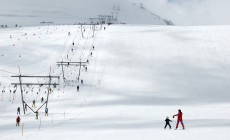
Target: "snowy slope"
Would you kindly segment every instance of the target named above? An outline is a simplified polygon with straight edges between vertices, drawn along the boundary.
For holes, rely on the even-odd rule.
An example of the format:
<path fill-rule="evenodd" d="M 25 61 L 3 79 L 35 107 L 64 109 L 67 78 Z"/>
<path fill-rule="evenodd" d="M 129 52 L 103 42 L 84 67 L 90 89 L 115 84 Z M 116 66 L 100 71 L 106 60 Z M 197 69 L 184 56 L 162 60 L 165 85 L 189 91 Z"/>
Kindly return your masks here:
<path fill-rule="evenodd" d="M 104 140 L 125 140 L 129 139 L 136 140 L 151 140 L 156 138 L 160 140 L 183 139 L 191 140 L 204 139 L 213 140 L 230 138 L 229 101 L 229 63 L 230 43 L 229 39 L 230 31 L 230 26 L 188 27 L 153 26 L 140 26 L 128 25 L 126 26 L 107 26 L 105 31 L 98 26 L 95 38 L 91 38 L 92 34 L 90 27 L 86 27 L 85 38 L 82 38 L 79 26 L 49 26 L 12 29 L 1 29 L 0 36 L 0 70 L 1 91 L 5 85 L 6 93 L 1 95 L 0 110 L 0 139 L 9 140 L 18 139 L 45 139 L 58 140 L 68 139 L 93 140 L 97 139 Z M 16 108 L 21 105 L 19 89 L 16 94 L 9 94 L 9 83 L 19 81 L 9 76 L 19 73 L 17 65 L 20 65 L 22 74 L 41 75 L 47 75 L 51 66 L 53 75 L 60 75 L 60 68 L 55 66 L 57 61 L 66 60 L 79 61 L 80 57 L 83 61 L 89 58 L 88 72 L 82 71 L 82 77 L 85 85 L 80 86 L 80 92 L 76 92 L 76 86 L 65 86 L 61 85 L 60 90 L 54 88 L 54 93 L 51 94 L 49 104 L 49 116 L 45 118 L 43 108 L 40 113 L 39 120 L 35 120 L 35 115 L 29 110 L 26 115 L 21 115 L 24 126 L 24 135 L 22 136 L 22 127 L 15 127 Z M 174 129 L 177 120 L 172 118 L 179 108 L 183 111 L 186 130 L 169 130 L 164 130 L 164 119 L 168 116 L 173 120 L 171 124 Z M 40 98 L 45 95 L 46 87 L 41 87 L 42 91 L 37 96 L 38 86 L 33 91 L 26 94 L 25 99 L 30 105 L 32 100 L 36 99 L 38 105 L 41 105 Z M 65 67 L 66 77 L 69 80 L 75 79 L 78 68 Z M 93 56 L 89 56 L 89 52 L 93 52 Z M 96 50 L 91 50 L 94 44 Z M 70 30 L 71 36 L 66 35 Z M 74 40 L 75 46 L 71 45 Z M 31 88 L 25 87 L 26 91 Z M 74 52 L 70 51 L 73 47 Z"/>
<path fill-rule="evenodd" d="M 89 18 L 95 18 L 99 15 L 111 15 L 111 11 L 112 12 L 119 9 L 118 14 L 118 23 L 141 24 L 149 24 L 166 25 L 165 20 L 160 17 L 153 14 L 147 10 L 142 8 L 139 6 L 133 5 L 129 2 L 125 0 L 66 0 L 34 0 L 10 0 L 6 1 L 2 1 L 0 5 L 0 25 L 4 25 L 13 26 L 16 24 L 23 26 L 42 25 L 39 23 L 43 21 L 48 22 L 54 22 L 54 24 L 72 24 L 82 22 L 89 22 Z"/>

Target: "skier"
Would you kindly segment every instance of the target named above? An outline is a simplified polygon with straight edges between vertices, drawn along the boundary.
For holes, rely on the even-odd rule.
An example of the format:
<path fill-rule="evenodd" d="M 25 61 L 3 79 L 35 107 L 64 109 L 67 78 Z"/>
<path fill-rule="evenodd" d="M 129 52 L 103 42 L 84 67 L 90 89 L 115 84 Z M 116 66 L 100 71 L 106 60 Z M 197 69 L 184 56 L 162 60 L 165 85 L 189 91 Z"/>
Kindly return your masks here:
<path fill-rule="evenodd" d="M 38 119 L 38 111 L 34 112 L 36 113 L 36 119 Z"/>
<path fill-rule="evenodd" d="M 182 116 L 183 114 L 179 108 L 178 113 L 178 114 L 173 115 L 173 119 L 176 115 L 177 117 L 177 122 L 175 130 L 178 128 L 179 123 L 181 123 L 184 130 L 185 128 L 183 122 Z"/>
<path fill-rule="evenodd" d="M 79 84 L 77 87 L 77 92 L 79 92 Z"/>
<path fill-rule="evenodd" d="M 83 80 L 81 78 L 81 84 L 83 84 Z"/>
<path fill-rule="evenodd" d="M 18 107 L 17 110 L 17 116 L 19 114 L 20 116 L 20 107 Z"/>
<path fill-rule="evenodd" d="M 35 107 L 35 100 L 33 100 L 32 108 L 33 107 Z"/>
<path fill-rule="evenodd" d="M 171 128 L 170 122 L 171 122 L 173 121 L 168 118 L 170 117 L 166 117 L 165 121 L 166 123 L 164 128 L 165 130 L 168 124 L 169 126 L 170 130 Z"/>
<path fill-rule="evenodd" d="M 44 99 L 42 96 L 41 101 L 42 104 L 44 100 Z"/>
<path fill-rule="evenodd" d="M 74 47 L 74 42 L 72 44 Z"/>
<path fill-rule="evenodd" d="M 19 126 L 20 124 L 20 122 L 21 120 L 19 116 L 16 118 L 16 126 Z"/>
<path fill-rule="evenodd" d="M 46 108 L 45 111 L 45 116 L 48 116 L 48 108 Z"/>
<path fill-rule="evenodd" d="M 25 111 L 27 111 L 27 106 L 28 106 L 25 102 Z"/>

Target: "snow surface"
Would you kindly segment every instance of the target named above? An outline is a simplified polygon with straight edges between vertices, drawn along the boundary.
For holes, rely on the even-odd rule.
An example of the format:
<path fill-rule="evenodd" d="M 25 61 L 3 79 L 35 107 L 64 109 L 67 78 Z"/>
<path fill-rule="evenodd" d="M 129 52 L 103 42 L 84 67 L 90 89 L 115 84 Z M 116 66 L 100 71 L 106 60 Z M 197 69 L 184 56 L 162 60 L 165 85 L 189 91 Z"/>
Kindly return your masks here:
<path fill-rule="evenodd" d="M 146 9 L 144 9 L 137 5 L 132 4 L 126 0 L 19 0 L 8 0 L 6 1 L 1 1 L 0 8 L 0 25 L 7 25 L 11 27 L 17 24 L 20 26 L 28 26 L 41 25 L 40 22 L 54 22 L 54 24 L 73 24 L 81 22 L 89 23 L 89 18 L 97 18 L 98 15 L 112 15 L 112 12 L 118 12 L 118 23 L 138 24 L 165 25 L 167 24 L 164 19 L 152 13 Z"/>
<path fill-rule="evenodd" d="M 220 140 L 230 139 L 230 122 L 229 103 L 230 77 L 229 71 L 230 53 L 230 26 L 186 27 L 118 25 L 116 26 L 106 26 L 106 30 L 97 25 L 96 37 L 92 39 L 92 30 L 89 26 L 85 27 L 84 38 L 81 38 L 80 26 L 52 26 L 0 29 L 0 92 L 5 88 L 6 93 L 1 93 L 0 110 L 0 140 L 41 139 L 61 140 L 66 139 L 109 140 L 143 140 L 157 139 L 162 140 L 180 139 L 195 140 L 199 139 Z M 80 61 L 89 60 L 88 71 L 82 70 L 81 78 L 84 79 L 84 84 L 80 86 L 80 92 L 76 92 L 76 78 L 78 71 L 78 67 L 64 67 L 67 80 L 72 81 L 69 86 L 64 86 L 61 78 L 61 86 L 56 88 L 50 96 L 49 105 L 49 117 L 44 117 L 44 106 L 40 111 L 39 120 L 35 120 L 35 116 L 31 111 L 27 111 L 26 115 L 21 115 L 22 121 L 20 127 L 15 127 L 16 109 L 22 104 L 19 90 L 14 94 L 8 90 L 14 87 L 8 85 L 13 82 L 19 82 L 17 78 L 9 77 L 18 74 L 18 66 L 20 66 L 22 75 L 48 75 L 51 65 L 51 75 L 61 75 L 61 68 L 56 66 L 57 61 Z M 31 93 L 31 87 L 24 86 L 25 90 L 30 92 L 25 95 L 25 100 L 30 106 L 35 98 L 37 105 L 36 109 L 40 104 L 40 98 L 45 96 L 46 87 L 35 87 Z M 184 114 L 185 130 L 173 130 L 175 128 L 176 118 L 172 119 L 172 115 L 176 114 L 179 108 Z M 166 116 L 173 120 L 172 124 L 172 130 L 164 130 Z M 32 82 L 44 81 L 36 79 Z M 72 36 L 67 36 L 70 31 Z M 94 44 L 95 50 L 91 49 Z M 36 94 L 40 88 L 41 92 Z M 22 124 L 24 124 L 22 135 Z M 89 56 L 91 51 L 93 55 Z"/>

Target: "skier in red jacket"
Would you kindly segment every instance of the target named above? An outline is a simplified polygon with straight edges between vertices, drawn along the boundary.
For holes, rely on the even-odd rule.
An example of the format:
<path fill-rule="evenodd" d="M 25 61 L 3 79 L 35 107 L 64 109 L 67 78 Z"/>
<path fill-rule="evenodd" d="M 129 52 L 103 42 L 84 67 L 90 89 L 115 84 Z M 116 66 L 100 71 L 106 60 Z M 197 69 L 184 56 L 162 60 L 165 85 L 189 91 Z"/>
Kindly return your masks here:
<path fill-rule="evenodd" d="M 173 115 L 173 119 L 176 115 L 177 116 L 177 120 L 176 129 L 178 128 L 179 123 L 181 123 L 184 130 L 185 128 L 183 122 L 182 116 L 183 114 L 179 108 L 178 113 L 178 114 Z"/>
<path fill-rule="evenodd" d="M 21 120 L 19 116 L 16 118 L 16 126 L 19 126 L 20 124 L 20 122 Z"/>

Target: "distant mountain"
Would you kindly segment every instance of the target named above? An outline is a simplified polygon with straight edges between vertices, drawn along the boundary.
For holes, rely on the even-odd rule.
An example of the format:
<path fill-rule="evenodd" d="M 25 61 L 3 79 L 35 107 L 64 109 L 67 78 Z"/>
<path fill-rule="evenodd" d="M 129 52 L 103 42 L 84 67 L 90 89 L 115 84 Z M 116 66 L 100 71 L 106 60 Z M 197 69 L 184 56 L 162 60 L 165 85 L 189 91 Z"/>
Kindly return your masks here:
<path fill-rule="evenodd" d="M 1 2 L 0 7 L 0 25 L 4 25 L 13 26 L 16 24 L 23 26 L 30 26 L 39 25 L 43 24 L 47 22 L 52 22 L 55 24 L 72 24 L 82 22 L 86 22 L 86 23 L 90 22 L 89 18 L 98 18 L 98 15 L 110 15 L 117 19 L 116 23 L 137 24 L 141 24 L 164 25 L 172 25 L 174 24 L 170 21 L 162 18 L 152 13 L 146 9 L 141 5 L 132 4 L 126 0 L 9 0 Z"/>

